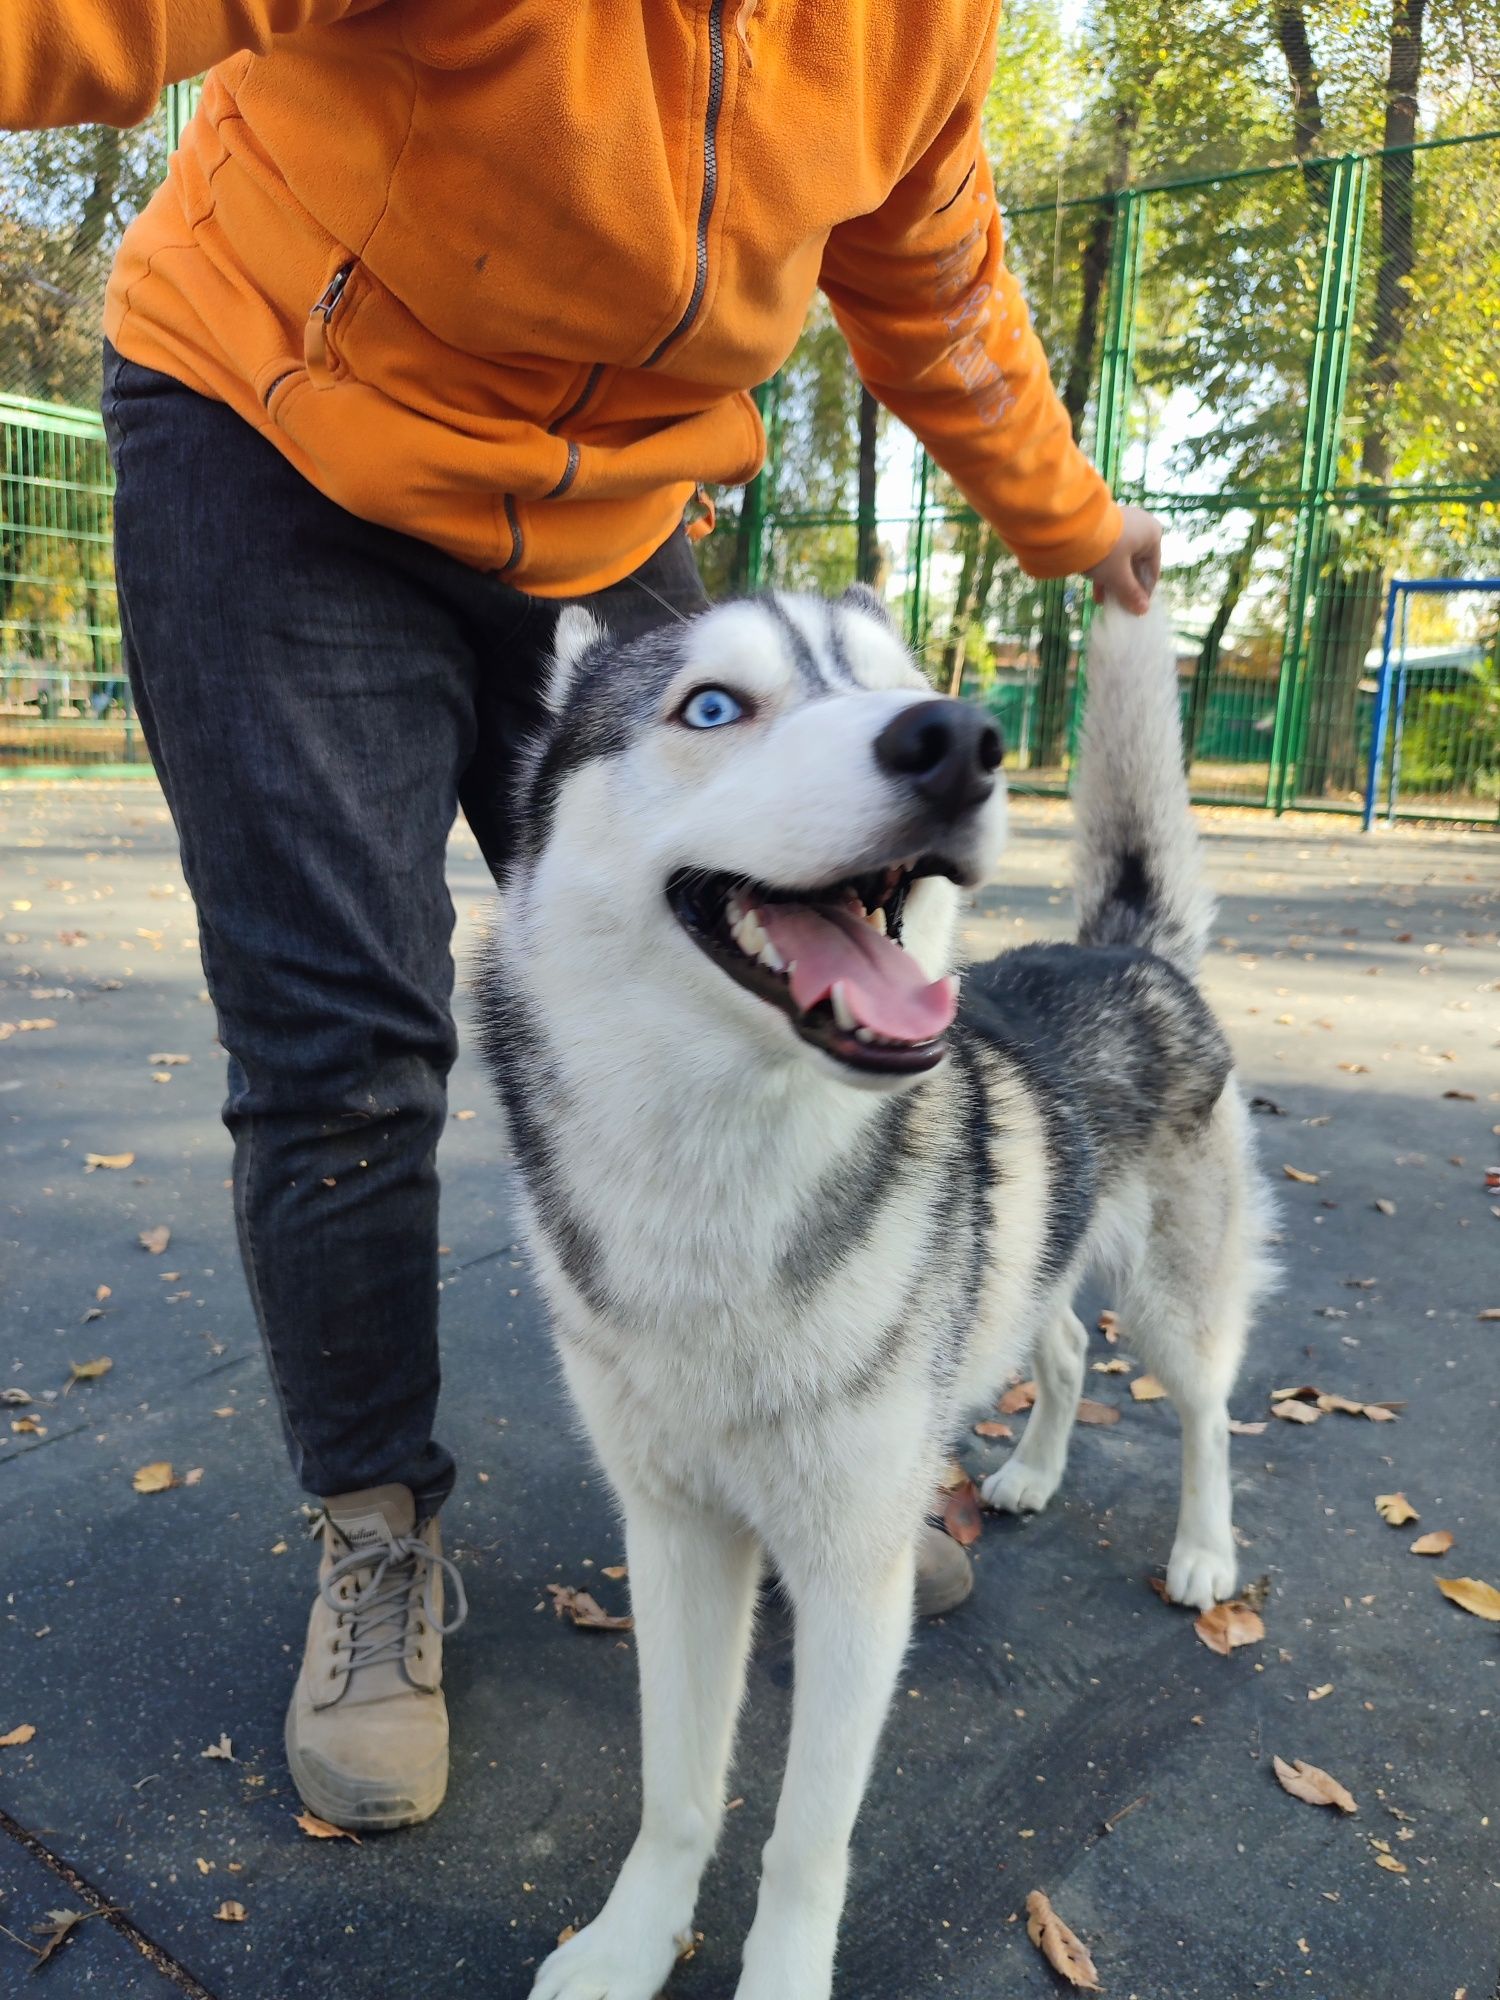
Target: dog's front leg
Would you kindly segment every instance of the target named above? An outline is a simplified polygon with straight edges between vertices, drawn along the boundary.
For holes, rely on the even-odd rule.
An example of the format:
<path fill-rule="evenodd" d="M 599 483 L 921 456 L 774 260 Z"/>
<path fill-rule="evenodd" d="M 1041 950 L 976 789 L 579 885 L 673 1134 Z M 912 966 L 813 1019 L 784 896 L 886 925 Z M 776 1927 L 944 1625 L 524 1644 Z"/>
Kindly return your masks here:
<path fill-rule="evenodd" d="M 643 1495 L 626 1494 L 626 1541 L 641 1682 L 643 1801 L 641 1829 L 600 1916 L 546 1959 L 533 1989 L 533 2000 L 653 2000 L 665 1984 L 683 1941 L 689 1938 L 700 1876 L 718 1838 L 734 1726 L 743 1690 L 760 1556 L 756 1538 L 736 1525 L 675 1508 Z"/>
<path fill-rule="evenodd" d="M 816 1575 L 798 1575 L 795 1561 L 779 1563 L 795 1604 L 795 1693 L 789 1757 L 773 1833 L 764 1850 L 757 1914 L 748 1937 L 736 2000 L 828 2000 L 847 1879 L 849 1842 L 911 1628 L 915 1561 L 910 1546 L 882 1566 L 864 1566 L 845 1548 L 841 1566 L 828 1563 L 826 1549 Z"/>

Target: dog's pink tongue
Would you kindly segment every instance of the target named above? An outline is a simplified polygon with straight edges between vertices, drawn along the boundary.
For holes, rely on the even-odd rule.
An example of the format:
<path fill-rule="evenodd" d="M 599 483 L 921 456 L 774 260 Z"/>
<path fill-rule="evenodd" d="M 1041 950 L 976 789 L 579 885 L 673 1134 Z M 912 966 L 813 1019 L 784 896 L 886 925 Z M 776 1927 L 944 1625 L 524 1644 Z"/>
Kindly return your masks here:
<path fill-rule="evenodd" d="M 858 1024 L 893 1041 L 925 1042 L 937 1039 L 952 1023 L 957 1007 L 956 986 L 950 977 L 929 982 L 919 965 L 899 946 L 849 910 L 767 902 L 757 907 L 756 916 L 789 969 L 791 995 L 803 1013 L 830 996 L 834 985 L 842 983 L 846 1004 Z"/>

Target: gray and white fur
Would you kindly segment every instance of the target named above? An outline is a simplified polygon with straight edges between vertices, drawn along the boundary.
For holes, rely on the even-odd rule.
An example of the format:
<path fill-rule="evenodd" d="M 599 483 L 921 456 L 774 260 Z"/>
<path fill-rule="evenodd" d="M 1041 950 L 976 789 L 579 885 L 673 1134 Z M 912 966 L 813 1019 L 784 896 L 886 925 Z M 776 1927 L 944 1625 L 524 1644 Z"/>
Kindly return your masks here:
<path fill-rule="evenodd" d="M 1263 1271 L 1263 1208 L 1227 1042 L 1193 983 L 1211 917 L 1182 775 L 1174 663 L 1166 618 L 1104 610 L 1095 621 L 1078 794 L 1080 943 L 1030 946 L 968 969 L 944 1058 L 917 1074 L 849 1066 L 884 1052 L 814 1037 L 692 931 L 694 884 L 740 879 L 815 904 L 847 880 L 926 854 L 947 870 L 908 881 L 900 942 L 934 981 L 952 966 L 960 892 L 988 875 L 1004 840 L 1003 789 L 933 805 L 873 750 L 891 725 L 933 693 L 866 592 L 836 604 L 791 597 L 735 604 L 618 647 L 577 613 L 561 620 L 550 724 L 531 749 L 497 941 L 483 983 L 489 1050 L 510 1119 L 536 1260 L 566 1381 L 623 1510 L 641 1676 L 644 1798 L 640 1832 L 603 1911 L 539 1971 L 533 2000 L 653 2000 L 668 1978 L 719 1833 L 761 1567 L 773 1563 L 796 1611 L 795 1701 L 788 1763 L 736 2000 L 828 2000 L 854 1823 L 910 1630 L 915 1546 L 955 1429 L 1018 1369 L 1031 1368 L 1038 1392 L 1021 1444 L 983 1490 L 993 1508 L 1041 1509 L 1059 1486 L 1085 1367 L 1086 1338 L 1072 1299 L 1091 1267 L 1109 1274 L 1128 1346 L 1165 1384 L 1182 1422 L 1182 1491 L 1166 1586 L 1174 1600 L 1205 1608 L 1235 1588 L 1226 1408 Z M 688 726 L 701 690 L 727 692 L 740 713 L 728 726 Z"/>

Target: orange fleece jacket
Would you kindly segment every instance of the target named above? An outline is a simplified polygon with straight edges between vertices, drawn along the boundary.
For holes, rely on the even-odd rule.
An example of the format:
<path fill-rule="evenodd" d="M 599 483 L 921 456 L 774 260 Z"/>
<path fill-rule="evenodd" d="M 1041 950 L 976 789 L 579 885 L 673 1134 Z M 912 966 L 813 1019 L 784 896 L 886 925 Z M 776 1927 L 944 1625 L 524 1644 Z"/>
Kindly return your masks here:
<path fill-rule="evenodd" d="M 1000 222 L 979 119 L 994 61 L 997 0 L 56 0 L 4 0 L 0 8 L 0 127 L 142 120 L 166 83 L 209 70 L 202 103 L 159 191 L 125 236 L 109 285 L 105 330 L 122 353 L 228 403 L 330 498 L 355 514 L 420 537 L 540 595 L 571 595 L 618 580 L 668 536 L 697 482 L 744 482 L 761 464 L 765 438 L 749 391 L 785 362 L 821 284 L 871 391 L 915 432 L 1035 576 L 1089 568 L 1114 544 L 1120 518 L 1103 482 L 1077 449 L 1016 284 L 1004 265 Z"/>

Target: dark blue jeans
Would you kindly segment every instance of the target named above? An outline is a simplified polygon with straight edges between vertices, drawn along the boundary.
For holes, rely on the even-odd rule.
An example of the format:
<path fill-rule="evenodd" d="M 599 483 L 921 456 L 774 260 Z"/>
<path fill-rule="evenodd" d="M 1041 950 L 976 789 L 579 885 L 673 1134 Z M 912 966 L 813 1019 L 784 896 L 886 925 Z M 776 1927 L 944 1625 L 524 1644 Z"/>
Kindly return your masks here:
<path fill-rule="evenodd" d="M 460 805 L 492 867 L 506 854 L 514 754 L 537 708 L 558 602 L 532 598 L 418 541 L 356 519 L 320 495 L 270 444 L 227 408 L 107 350 L 104 410 L 116 475 L 116 549 L 121 621 L 134 700 L 178 831 L 185 874 L 197 906 L 205 973 L 229 1063 L 225 1120 L 235 1140 L 234 1201 L 243 1260 L 298 1479 L 318 1496 L 401 1481 L 429 1514 L 452 1488 L 454 1460 L 431 1434 L 439 1387 L 437 1146 L 446 1118 L 446 1076 L 456 1053 L 445 846 Z M 691 553 L 680 532 L 632 578 L 585 600 L 622 637 L 705 602 Z"/>

